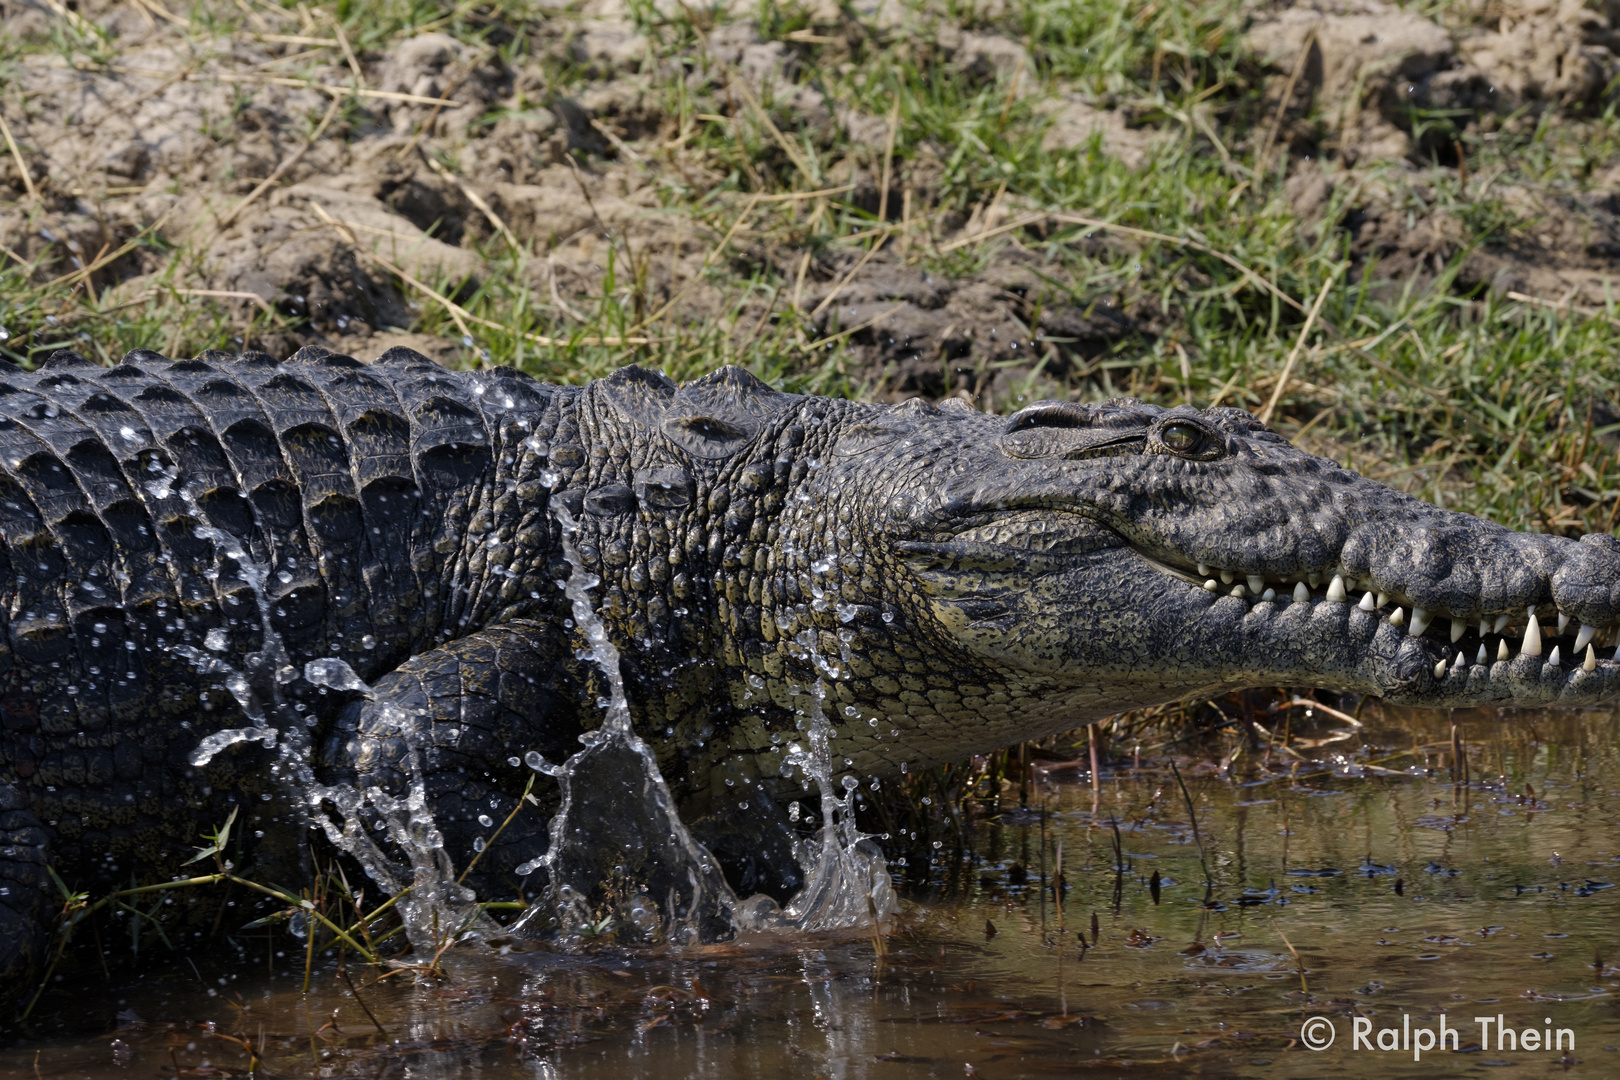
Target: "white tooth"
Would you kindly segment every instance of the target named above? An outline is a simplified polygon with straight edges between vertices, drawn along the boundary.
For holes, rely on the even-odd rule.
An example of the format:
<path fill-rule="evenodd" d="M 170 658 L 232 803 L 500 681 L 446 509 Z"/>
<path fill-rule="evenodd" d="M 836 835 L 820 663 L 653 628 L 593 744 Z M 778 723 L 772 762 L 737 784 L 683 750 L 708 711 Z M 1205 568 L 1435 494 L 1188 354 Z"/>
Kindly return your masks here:
<path fill-rule="evenodd" d="M 1499 646 L 1497 652 L 1497 659 L 1502 662 L 1510 659 L 1509 651 L 1505 638 L 1499 640 Z"/>
<path fill-rule="evenodd" d="M 1597 633 L 1596 628 L 1586 624 L 1582 624 L 1577 634 L 1574 649 L 1577 653 L 1588 647 Z"/>
<path fill-rule="evenodd" d="M 1421 636 L 1427 628 L 1431 620 L 1431 616 L 1423 609 L 1414 606 L 1409 631 L 1409 636 Z"/>
<path fill-rule="evenodd" d="M 1345 602 L 1347 598 L 1346 586 L 1341 575 L 1335 575 L 1327 588 L 1326 597 L 1329 601 L 1340 602 Z"/>
<path fill-rule="evenodd" d="M 1586 649 L 1586 654 L 1582 669 L 1587 672 L 1595 671 L 1596 665 L 1595 649 L 1589 644 Z"/>
<path fill-rule="evenodd" d="M 1454 617 L 1451 621 L 1451 642 L 1456 644 L 1468 629 L 1466 621 Z"/>
<path fill-rule="evenodd" d="M 1296 603 L 1304 603 L 1309 601 L 1310 595 L 1309 590 L 1305 582 L 1301 581 L 1296 584 L 1293 591 L 1293 598 Z"/>
<path fill-rule="evenodd" d="M 1460 650 L 1455 659 L 1454 667 L 1459 670 L 1464 669 L 1467 665 L 1467 661 L 1465 656 Z"/>
<path fill-rule="evenodd" d="M 1276 597 L 1276 593 L 1274 589 L 1267 587 L 1261 595 L 1261 600 L 1266 601 L 1273 601 Z"/>
<path fill-rule="evenodd" d="M 1374 600 L 1374 595 L 1371 591 L 1367 591 L 1363 596 L 1358 605 L 1359 609 L 1366 612 L 1372 612 L 1376 610 L 1376 606 Z"/>
<path fill-rule="evenodd" d="M 1263 592 L 1265 587 L 1264 580 L 1262 576 L 1250 574 L 1246 578 L 1247 585 L 1250 592 L 1257 595 Z"/>
<path fill-rule="evenodd" d="M 1389 599 L 1388 594 L 1381 592 L 1377 592 L 1375 600 L 1375 604 L 1377 608 L 1381 608 L 1387 604 Z"/>
<path fill-rule="evenodd" d="M 1541 655 L 1541 636 L 1539 624 L 1533 612 L 1528 615 L 1527 625 L 1523 640 L 1522 653 L 1537 656 Z"/>
<path fill-rule="evenodd" d="M 1556 636 L 1562 636 L 1570 622 L 1570 616 L 1560 611 L 1558 615 Z"/>
<path fill-rule="evenodd" d="M 1478 649 L 1475 661 L 1476 664 L 1483 665 L 1487 662 L 1487 655 L 1485 647 L 1482 642 Z"/>
<path fill-rule="evenodd" d="M 1491 632 L 1500 634 L 1507 625 L 1510 620 L 1510 616 L 1504 613 L 1497 616 L 1494 621 Z"/>
<path fill-rule="evenodd" d="M 1434 674 L 1436 678 L 1444 678 L 1447 671 L 1446 659 L 1442 658 L 1436 662 L 1434 669 Z"/>
<path fill-rule="evenodd" d="M 1232 597 L 1241 598 L 1245 597 L 1246 593 L 1244 585 L 1240 583 L 1234 585 L 1230 591 Z"/>
<path fill-rule="evenodd" d="M 1547 662 L 1550 666 L 1556 667 L 1560 666 L 1561 659 L 1559 646 L 1555 645 L 1549 655 Z"/>
<path fill-rule="evenodd" d="M 1233 572 L 1228 570 L 1221 570 L 1219 575 L 1223 583 L 1230 584 L 1235 580 L 1235 576 Z"/>
<path fill-rule="evenodd" d="M 1482 639 L 1489 631 L 1489 625 L 1486 618 L 1482 614 L 1478 628 L 1478 634 Z"/>
<path fill-rule="evenodd" d="M 1394 609 L 1389 619 L 1390 624 L 1394 626 L 1401 626 L 1405 621 L 1403 609 L 1397 606 Z"/>
<path fill-rule="evenodd" d="M 1206 563 L 1200 562 L 1197 565 L 1197 572 L 1198 576 L 1207 578 L 1210 573 L 1209 567 Z"/>
<path fill-rule="evenodd" d="M 1213 592 L 1218 590 L 1219 586 L 1217 582 L 1213 579 L 1205 580 L 1203 587 L 1206 590 Z"/>

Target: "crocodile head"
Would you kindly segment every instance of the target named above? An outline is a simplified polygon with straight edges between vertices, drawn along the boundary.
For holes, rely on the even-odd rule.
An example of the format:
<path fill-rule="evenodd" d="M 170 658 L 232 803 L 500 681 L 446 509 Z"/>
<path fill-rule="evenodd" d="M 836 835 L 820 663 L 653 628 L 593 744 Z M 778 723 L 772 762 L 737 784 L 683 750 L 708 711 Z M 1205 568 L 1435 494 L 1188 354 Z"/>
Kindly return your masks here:
<path fill-rule="evenodd" d="M 879 671 L 865 695 L 857 663 L 852 696 L 885 699 L 877 710 L 893 716 L 896 705 L 946 714 L 949 737 L 896 732 L 914 760 L 941 760 L 1141 706 L 1252 686 L 1314 687 L 1372 695 L 1415 707 L 1593 702 L 1620 692 L 1620 666 L 1610 652 L 1620 611 L 1620 543 L 1605 535 L 1575 540 L 1522 532 L 1433 506 L 1295 448 L 1244 410 L 1164 408 L 1118 399 L 1101 406 L 1041 401 L 1008 418 L 914 404 L 868 414 L 833 444 L 826 490 L 877 488 L 843 548 L 897 583 L 886 601 L 913 660 L 889 666 L 923 674 L 903 693 L 904 676 Z M 844 610 L 856 634 L 867 621 L 854 603 Z"/>

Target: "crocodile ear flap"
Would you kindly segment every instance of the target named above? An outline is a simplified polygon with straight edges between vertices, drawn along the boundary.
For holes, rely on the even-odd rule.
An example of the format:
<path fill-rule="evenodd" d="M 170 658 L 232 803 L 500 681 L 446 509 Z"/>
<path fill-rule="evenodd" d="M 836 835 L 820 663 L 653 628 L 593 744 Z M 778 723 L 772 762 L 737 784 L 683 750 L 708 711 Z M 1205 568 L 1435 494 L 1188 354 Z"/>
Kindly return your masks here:
<path fill-rule="evenodd" d="M 727 366 L 715 372 L 680 386 L 662 422 L 662 430 L 671 441 L 694 457 L 709 459 L 723 458 L 740 451 L 765 430 L 773 418 L 798 399 L 774 389 L 739 366 Z"/>
<path fill-rule="evenodd" d="M 695 457 L 713 459 L 726 457 L 740 449 L 753 439 L 759 431 L 758 426 L 745 426 L 720 417 L 704 416 L 683 416 L 666 419 L 661 428 L 668 439 Z"/>

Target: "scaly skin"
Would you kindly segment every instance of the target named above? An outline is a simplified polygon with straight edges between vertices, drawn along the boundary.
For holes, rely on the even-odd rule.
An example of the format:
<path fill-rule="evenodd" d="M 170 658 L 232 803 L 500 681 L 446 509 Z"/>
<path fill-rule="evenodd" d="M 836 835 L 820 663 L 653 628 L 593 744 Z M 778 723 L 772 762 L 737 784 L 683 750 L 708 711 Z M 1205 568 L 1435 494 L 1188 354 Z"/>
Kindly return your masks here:
<path fill-rule="evenodd" d="M 1620 664 L 1576 649 L 1582 623 L 1608 634 L 1620 614 L 1620 544 L 1523 534 L 1423 503 L 1297 450 L 1242 411 L 1037 403 L 1009 419 L 917 402 L 888 406 L 779 394 L 736 368 L 682 386 L 633 367 L 584 388 L 543 386 L 513 372 L 452 373 L 399 348 L 370 365 L 308 348 L 281 365 L 264 355 L 173 361 L 143 351 L 106 370 L 68 353 L 0 378 L 0 616 L 0 969 L 17 988 L 39 963 L 53 906 L 43 867 L 89 890 L 167 874 L 236 805 L 260 866 L 286 873 L 301 831 L 260 745 L 238 744 L 199 769 L 187 762 L 202 735 L 246 724 L 232 696 L 175 648 L 213 645 L 269 695 L 258 609 L 240 568 L 207 533 L 221 529 L 269 569 L 270 615 L 295 671 L 320 656 L 343 658 L 384 697 L 418 706 L 431 805 L 454 857 L 514 808 L 529 750 L 560 761 L 599 718 L 600 676 L 584 661 L 558 582 L 569 573 L 550 499 L 571 509 L 602 614 L 622 653 L 634 716 L 688 817 L 724 821 L 751 788 L 782 798 L 799 789 L 780 769 L 815 674 L 805 640 L 833 667 L 827 695 L 835 760 L 858 777 L 926 767 L 1150 704 L 1252 685 L 1322 686 L 1417 705 L 1589 703 L 1620 690 Z M 279 690 L 303 706 L 324 779 L 403 785 L 405 741 L 381 727 L 375 706 L 292 679 Z M 521 814 L 480 863 L 482 892 L 510 893 L 512 868 L 544 849 L 544 819 Z M 1532 606 L 1541 620 L 1539 651 L 1526 621 Z"/>

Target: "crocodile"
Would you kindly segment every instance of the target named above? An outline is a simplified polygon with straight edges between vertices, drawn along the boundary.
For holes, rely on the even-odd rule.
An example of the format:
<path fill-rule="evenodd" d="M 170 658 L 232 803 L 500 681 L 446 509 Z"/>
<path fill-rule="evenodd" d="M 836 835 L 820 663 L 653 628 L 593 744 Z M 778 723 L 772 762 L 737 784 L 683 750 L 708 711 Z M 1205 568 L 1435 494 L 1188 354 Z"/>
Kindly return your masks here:
<path fill-rule="evenodd" d="M 214 732 L 251 727 L 226 673 L 258 671 L 287 697 L 324 780 L 398 788 L 409 752 L 425 754 L 428 799 L 452 856 L 482 849 L 480 888 L 512 893 L 515 868 L 545 850 L 543 815 L 519 815 L 495 838 L 490 827 L 517 810 L 532 753 L 561 761 L 600 720 L 602 686 L 560 587 L 571 571 L 559 507 L 577 522 L 569 536 L 621 658 L 633 716 L 685 814 L 697 821 L 798 793 L 783 771 L 809 687 L 822 675 L 835 765 L 849 778 L 892 776 L 1069 729 L 1133 708 L 1253 686 L 1316 687 L 1416 706 L 1587 704 L 1620 691 L 1620 663 L 1608 655 L 1620 616 L 1620 542 L 1524 533 L 1431 505 L 1300 450 L 1244 410 L 1044 400 L 1002 417 L 958 401 L 875 404 L 779 392 L 736 366 L 681 384 L 633 365 L 585 385 L 545 385 L 515 370 L 452 371 L 401 347 L 371 361 L 305 347 L 288 359 L 213 351 L 182 360 L 139 349 L 107 368 L 69 351 L 0 376 L 0 966 L 13 988 L 37 973 L 59 904 L 49 873 L 76 889 L 103 890 L 172 874 L 205 829 L 237 811 L 239 851 L 268 860 L 296 857 L 303 826 L 267 740 L 236 742 L 196 765 L 198 744 Z M 303 664 L 337 657 L 376 689 L 372 700 L 308 683 Z M 416 727 L 408 740 L 379 717 L 379 700 L 410 702 Z M 287 662 L 263 674 L 275 638 Z"/>

